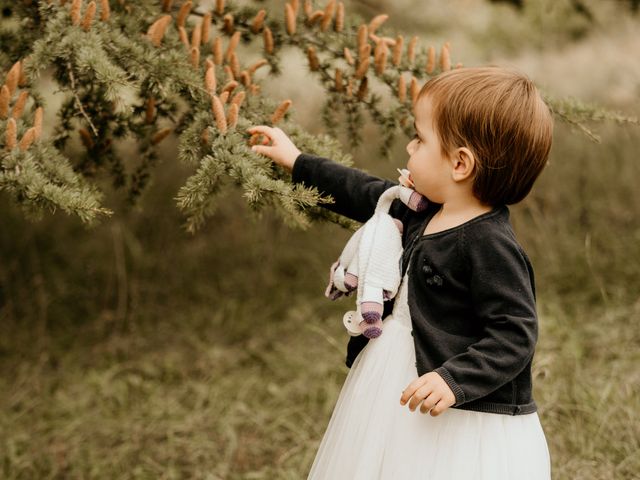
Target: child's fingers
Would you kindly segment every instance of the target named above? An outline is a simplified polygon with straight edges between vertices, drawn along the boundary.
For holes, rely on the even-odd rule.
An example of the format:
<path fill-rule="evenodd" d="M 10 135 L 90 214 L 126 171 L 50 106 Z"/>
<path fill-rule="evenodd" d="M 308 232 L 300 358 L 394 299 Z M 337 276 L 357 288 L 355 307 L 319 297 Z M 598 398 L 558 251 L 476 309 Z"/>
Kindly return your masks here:
<path fill-rule="evenodd" d="M 267 136 L 263 134 L 257 132 L 252 134 L 248 142 L 250 146 L 260 143 L 264 145 L 268 145 L 270 143 L 271 139 Z"/>
<path fill-rule="evenodd" d="M 422 402 L 420 409 L 421 413 L 425 414 L 435 407 L 436 403 L 437 405 L 441 399 L 441 396 L 436 393 L 438 392 L 432 392 L 426 396 L 426 397 Z"/>
<path fill-rule="evenodd" d="M 258 131 L 264 132 L 267 128 L 268 129 L 272 128 L 266 125 L 254 125 L 247 128 L 247 131 L 251 132 Z"/>
<path fill-rule="evenodd" d="M 421 412 L 424 413 L 429 411 L 432 416 L 437 416 L 456 403 L 455 396 L 443 379 L 435 372 L 430 372 L 414 380 L 403 392 L 401 399 L 401 406 L 409 401 L 408 407 L 412 412 L 422 401 Z"/>
<path fill-rule="evenodd" d="M 257 133 L 261 133 L 269 137 L 269 138 L 273 138 L 274 132 L 274 128 L 264 125 L 258 125 L 256 126 L 248 127 L 247 132 L 254 134 Z"/>
<path fill-rule="evenodd" d="M 433 394 L 434 394 L 433 387 L 429 384 L 425 384 L 416 391 L 410 400 L 408 406 L 411 411 L 415 411 L 418 406 L 424 400 Z"/>
<path fill-rule="evenodd" d="M 252 151 L 256 153 L 271 157 L 270 152 L 271 154 L 272 148 L 273 147 L 261 145 L 253 145 L 251 148 Z"/>
<path fill-rule="evenodd" d="M 441 399 L 429 412 L 431 416 L 437 416 L 444 412 L 445 410 L 451 406 L 446 403 L 444 399 Z"/>
<path fill-rule="evenodd" d="M 401 405 L 404 405 L 413 395 L 424 383 L 423 377 L 419 377 L 408 385 L 402 393 L 400 401 Z"/>

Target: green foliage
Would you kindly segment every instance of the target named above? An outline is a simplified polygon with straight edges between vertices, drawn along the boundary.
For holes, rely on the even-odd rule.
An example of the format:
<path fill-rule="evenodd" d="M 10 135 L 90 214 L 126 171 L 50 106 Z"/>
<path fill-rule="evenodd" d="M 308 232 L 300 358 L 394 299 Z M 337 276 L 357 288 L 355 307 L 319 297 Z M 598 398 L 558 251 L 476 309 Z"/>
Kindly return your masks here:
<path fill-rule="evenodd" d="M 153 45 L 144 33 L 162 13 L 160 0 L 132 3 L 113 2 L 109 20 L 99 21 L 100 6 L 89 30 L 71 24 L 69 3 L 61 7 L 58 2 L 22 2 L 11 6 L 11 20 L 0 27 L 0 37 L 10 48 L 1 52 L 0 65 L 5 72 L 20 58 L 28 81 L 24 87 L 33 98 L 24 117 L 18 119 L 19 135 L 24 133 L 37 106 L 46 106 L 37 82 L 45 74 L 53 79 L 65 95 L 50 139 L 39 139 L 26 156 L 6 151 L 3 136 L 0 140 L 3 169 L 0 179 L 0 188 L 10 192 L 14 200 L 33 212 L 46 206 L 76 214 L 82 221 L 93 222 L 112 211 L 99 205 L 97 183 L 90 189 L 85 184 L 107 174 L 114 189 L 125 190 L 129 206 L 135 205 L 150 183 L 157 167 L 158 142 L 153 139 L 168 127 L 179 135 L 180 159 L 197 169 L 175 197 L 186 216 L 185 227 L 194 233 L 215 210 L 219 189 L 225 181 L 243 189 L 249 206 L 257 210 L 268 206 L 276 209 L 288 225 L 306 227 L 312 218 L 338 220 L 318 207 L 319 195 L 286 185 L 288 177 L 247 148 L 246 126 L 268 123 L 279 101 L 267 98 L 243 84 L 236 88 L 247 93 L 236 128 L 224 135 L 216 126 L 209 93 L 203 85 L 206 63 L 214 35 L 230 38 L 233 31 L 223 28 L 223 15 L 213 12 L 211 39 L 202 45 L 199 63 L 194 67 L 174 25 L 180 4 L 173 5 L 172 21 L 159 47 Z M 274 75 L 280 74 L 280 61 L 285 47 L 293 47 L 305 54 L 311 45 L 318 51 L 319 67 L 312 72 L 327 93 L 322 118 L 328 135 L 310 136 L 301 132 L 290 117 L 286 126 L 302 150 L 320 154 L 325 150 L 338 160 L 341 156 L 336 144 L 326 143 L 344 129 L 347 143 L 354 149 L 361 145 L 366 112 L 379 130 L 380 154 L 387 159 L 400 132 L 411 136 L 411 100 L 398 102 L 398 78 L 402 73 L 422 81 L 432 76 L 425 73 L 427 49 L 420 45 L 412 62 L 404 53 L 397 68 L 390 61 L 380 74 L 371 66 L 366 78 L 368 89 L 357 94 L 361 81 L 354 79 L 355 68 L 344 59 L 345 47 L 357 58 L 357 28 L 364 22 L 360 15 L 346 14 L 343 31 L 336 33 L 334 22 L 327 31 L 307 22 L 301 8 L 298 14 L 296 34 L 288 35 L 281 12 L 267 16 L 266 24 L 273 30 L 275 51 L 268 53 L 262 44 L 262 32 L 250 29 L 261 4 L 226 4 L 224 14 L 234 16 L 234 30 L 241 32 L 241 43 L 249 50 L 262 53 Z M 592 138 L 596 137 L 583 121 L 609 119 L 613 115 L 566 99 L 552 103 L 559 117 L 579 127 Z M 42 165 L 54 165 L 65 172 L 65 186 L 43 173 L 36 179 L 33 173 Z M 138 145 L 135 163 L 124 157 L 120 145 L 132 140 Z M 351 80 L 351 96 L 335 87 L 335 70 L 342 69 L 346 85 Z M 222 65 L 215 66 L 216 82 L 220 89 L 229 79 Z M 193 9 L 185 27 L 189 30 L 197 24 L 204 11 Z M 75 135 L 79 131 L 85 150 L 70 150 L 68 143 Z M 375 33 L 381 37 L 396 38 L 397 32 L 383 24 Z M 202 133 L 208 131 L 209 145 L 203 145 Z M 152 113 L 147 112 L 150 99 L 156 102 Z M 213 172 L 215 177 L 206 181 L 207 172 Z M 211 161 L 223 163 L 212 170 Z M 0 119 L 0 132 L 7 125 Z M 45 193 L 60 190 L 62 194 Z"/>
<path fill-rule="evenodd" d="M 110 215 L 112 211 L 100 206 L 103 194 L 95 187 L 76 174 L 69 165 L 67 159 L 51 146 L 43 143 L 38 143 L 26 152 L 16 149 L 2 156 L 2 169 L 0 173 L 0 190 L 5 190 L 20 206 L 27 217 L 33 219 L 41 219 L 44 211 L 55 212 L 58 207 L 69 213 L 77 215 L 82 221 L 90 223 L 99 215 Z M 5 125 L 0 125 L 0 136 L 5 137 Z"/>
<path fill-rule="evenodd" d="M 555 116 L 567 123 L 578 128 L 592 140 L 600 144 L 600 137 L 587 126 L 586 121 L 594 122 L 611 121 L 621 125 L 628 124 L 639 125 L 638 118 L 634 116 L 629 116 L 594 105 L 590 105 L 572 97 L 561 99 L 553 99 L 546 96 L 545 101 Z"/>

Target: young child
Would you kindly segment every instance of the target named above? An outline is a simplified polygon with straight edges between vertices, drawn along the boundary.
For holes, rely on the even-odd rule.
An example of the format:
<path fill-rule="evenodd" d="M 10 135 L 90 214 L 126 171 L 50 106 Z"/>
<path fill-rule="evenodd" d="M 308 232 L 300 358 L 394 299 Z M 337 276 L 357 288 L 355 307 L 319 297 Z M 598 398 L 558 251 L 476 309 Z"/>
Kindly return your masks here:
<path fill-rule="evenodd" d="M 351 337 L 347 365 L 355 356 L 308 477 L 312 479 L 428 479 L 541 480 L 550 478 L 549 452 L 532 394 L 531 366 L 538 334 L 533 270 L 511 227 L 508 206 L 524 199 L 547 162 L 552 140 L 552 116 L 532 82 L 520 73 L 499 67 L 459 68 L 430 79 L 421 90 L 414 107 L 416 135 L 407 146 L 410 182 L 430 203 L 426 210 L 415 213 L 396 199 L 389 213 L 403 222 L 402 284 L 383 323 L 383 335 L 371 340 Z M 281 129 L 255 125 L 248 131 L 264 133 L 272 145 L 257 145 L 252 148 L 292 171 L 293 181 L 315 186 L 336 199 L 328 208 L 358 221 L 365 221 L 373 214 L 378 197 L 388 188 L 397 184 L 313 155 L 301 153 Z"/>

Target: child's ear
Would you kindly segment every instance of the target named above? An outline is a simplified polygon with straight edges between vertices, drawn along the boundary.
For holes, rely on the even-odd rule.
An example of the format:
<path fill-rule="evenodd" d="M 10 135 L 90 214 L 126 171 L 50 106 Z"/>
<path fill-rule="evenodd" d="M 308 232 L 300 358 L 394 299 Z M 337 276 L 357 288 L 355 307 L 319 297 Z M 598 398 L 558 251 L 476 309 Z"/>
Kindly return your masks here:
<path fill-rule="evenodd" d="M 475 157 L 470 149 L 465 147 L 461 147 L 456 149 L 451 160 L 452 164 L 452 179 L 457 182 L 460 182 L 473 177 L 475 166 Z"/>

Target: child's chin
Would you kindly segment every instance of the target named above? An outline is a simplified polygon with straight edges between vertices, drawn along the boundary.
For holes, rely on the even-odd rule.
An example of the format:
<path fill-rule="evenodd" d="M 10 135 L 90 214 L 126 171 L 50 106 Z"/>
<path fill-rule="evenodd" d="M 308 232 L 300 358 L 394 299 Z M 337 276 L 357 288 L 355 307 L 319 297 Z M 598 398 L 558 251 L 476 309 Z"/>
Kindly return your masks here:
<path fill-rule="evenodd" d="M 412 184 L 410 188 L 411 188 L 418 193 L 422 195 L 424 195 L 424 193 L 420 190 L 422 190 L 418 185 L 418 187 L 414 184 Z"/>
<path fill-rule="evenodd" d="M 429 194 L 429 193 L 422 191 L 419 189 L 414 187 L 414 190 L 421 195 L 430 203 L 439 203 L 434 200 L 433 200 Z"/>

